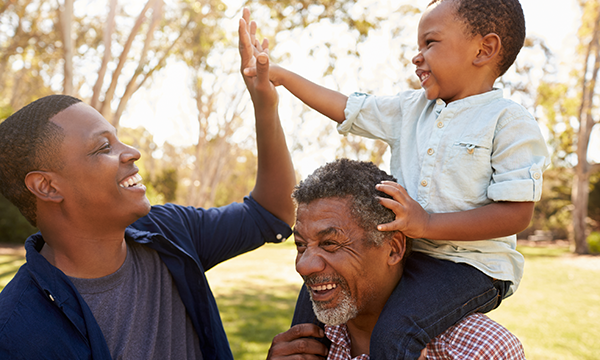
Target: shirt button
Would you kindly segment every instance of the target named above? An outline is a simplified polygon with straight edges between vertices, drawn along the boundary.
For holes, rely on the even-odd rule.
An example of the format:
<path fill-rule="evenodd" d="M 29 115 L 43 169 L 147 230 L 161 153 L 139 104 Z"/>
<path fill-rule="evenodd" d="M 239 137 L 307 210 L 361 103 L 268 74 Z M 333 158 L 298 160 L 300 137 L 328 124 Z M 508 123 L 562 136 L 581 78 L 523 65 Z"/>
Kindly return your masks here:
<path fill-rule="evenodd" d="M 540 179 L 540 174 L 538 173 L 534 173 L 533 176 L 534 179 L 536 180 Z"/>
<path fill-rule="evenodd" d="M 427 151 L 428 156 L 429 155 L 433 155 L 434 154 L 434 150 L 431 148 L 430 147 Z"/>
<path fill-rule="evenodd" d="M 439 105 L 443 105 L 444 103 L 444 101 L 443 100 L 438 98 L 436 101 L 436 104 Z"/>
<path fill-rule="evenodd" d="M 53 302 L 55 301 L 54 297 L 50 294 L 48 294 L 49 299 Z"/>
<path fill-rule="evenodd" d="M 440 128 L 442 128 L 444 126 L 443 121 L 442 123 L 441 121 L 437 123 L 437 127 Z"/>
<path fill-rule="evenodd" d="M 276 237 L 277 240 L 280 240 L 284 237 L 280 234 L 277 234 Z"/>
<path fill-rule="evenodd" d="M 421 183 L 422 186 L 425 187 L 429 184 L 428 183 L 427 180 L 422 180 Z"/>

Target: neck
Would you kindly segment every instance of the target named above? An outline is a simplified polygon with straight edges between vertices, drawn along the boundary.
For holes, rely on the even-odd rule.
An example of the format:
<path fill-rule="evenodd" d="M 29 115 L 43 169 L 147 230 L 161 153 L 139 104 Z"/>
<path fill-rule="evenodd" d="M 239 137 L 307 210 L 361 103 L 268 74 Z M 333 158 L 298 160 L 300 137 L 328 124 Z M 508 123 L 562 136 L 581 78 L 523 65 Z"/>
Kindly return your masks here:
<path fill-rule="evenodd" d="M 39 228 L 46 242 L 40 252 L 49 262 L 69 276 L 80 278 L 99 278 L 113 273 L 118 270 L 125 260 L 127 252 L 126 244 L 124 240 L 124 228 L 120 231 L 88 231 L 72 227 L 67 224 L 63 226 L 46 226 L 38 222 Z"/>

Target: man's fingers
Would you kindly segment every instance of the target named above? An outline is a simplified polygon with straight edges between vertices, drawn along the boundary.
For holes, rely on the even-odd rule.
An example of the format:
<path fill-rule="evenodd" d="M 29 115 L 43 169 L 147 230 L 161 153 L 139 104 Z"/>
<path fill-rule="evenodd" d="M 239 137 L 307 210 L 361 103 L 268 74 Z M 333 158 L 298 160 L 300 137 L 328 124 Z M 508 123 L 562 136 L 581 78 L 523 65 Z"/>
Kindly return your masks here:
<path fill-rule="evenodd" d="M 287 331 L 278 335 L 274 338 L 268 354 L 268 360 L 291 359 L 325 359 L 328 351 L 325 345 L 314 339 L 314 337 L 323 337 L 324 333 L 322 329 L 314 324 L 307 323 L 295 325 Z"/>
<path fill-rule="evenodd" d="M 281 342 L 291 341 L 299 338 L 314 337 L 324 337 L 324 333 L 322 329 L 318 326 L 314 324 L 308 323 L 304 323 L 302 324 L 298 324 L 290 328 L 290 329 L 283 333 L 278 334 L 274 339 L 274 341 Z"/>

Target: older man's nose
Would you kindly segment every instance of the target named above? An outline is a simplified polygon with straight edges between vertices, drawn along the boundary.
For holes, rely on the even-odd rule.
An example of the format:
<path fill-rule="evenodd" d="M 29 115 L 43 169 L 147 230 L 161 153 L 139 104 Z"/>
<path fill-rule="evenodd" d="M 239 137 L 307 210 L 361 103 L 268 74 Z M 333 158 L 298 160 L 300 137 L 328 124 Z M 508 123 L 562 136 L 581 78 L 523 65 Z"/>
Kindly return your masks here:
<path fill-rule="evenodd" d="M 302 254 L 298 254 L 296 262 L 296 269 L 299 274 L 303 276 L 306 276 L 323 271 L 325 268 L 325 262 L 322 257 L 317 254 L 315 250 L 311 249 L 306 249 Z"/>

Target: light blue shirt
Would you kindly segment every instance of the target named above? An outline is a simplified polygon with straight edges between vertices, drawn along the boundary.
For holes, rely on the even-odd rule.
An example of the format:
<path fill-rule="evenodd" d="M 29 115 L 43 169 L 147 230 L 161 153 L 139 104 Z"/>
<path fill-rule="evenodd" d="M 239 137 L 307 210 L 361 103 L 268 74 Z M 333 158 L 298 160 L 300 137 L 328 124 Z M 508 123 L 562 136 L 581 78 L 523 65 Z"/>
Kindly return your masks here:
<path fill-rule="evenodd" d="M 429 213 L 443 213 L 469 210 L 499 201 L 527 202 L 540 200 L 543 170 L 547 167 L 549 157 L 545 142 L 537 123 L 530 113 L 520 105 L 502 97 L 502 90 L 495 89 L 489 92 L 472 96 L 446 104 L 442 99 L 427 100 L 423 90 L 411 90 L 392 96 L 375 96 L 359 93 L 352 94 L 348 99 L 345 111 L 346 120 L 337 127 L 341 134 L 352 133 L 361 136 L 382 140 L 391 146 L 391 172 L 412 197 Z M 516 234 L 506 237 L 477 241 L 433 241 L 425 239 L 415 239 L 413 249 L 441 259 L 470 264 L 491 277 L 513 282 L 508 295 L 516 291 L 523 272 L 524 258 L 516 249 Z"/>

